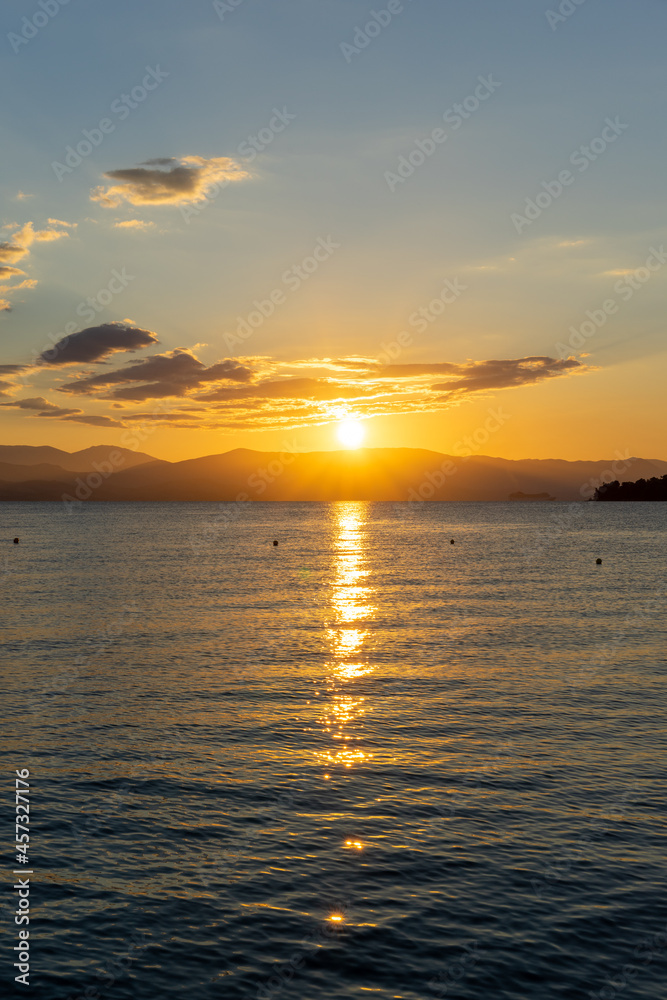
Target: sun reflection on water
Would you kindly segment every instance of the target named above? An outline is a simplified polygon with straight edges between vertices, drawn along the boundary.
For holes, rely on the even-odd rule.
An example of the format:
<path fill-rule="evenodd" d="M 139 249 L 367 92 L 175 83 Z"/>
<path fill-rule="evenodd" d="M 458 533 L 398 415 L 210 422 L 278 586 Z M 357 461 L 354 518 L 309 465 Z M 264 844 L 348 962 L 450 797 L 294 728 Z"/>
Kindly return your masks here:
<path fill-rule="evenodd" d="M 373 590 L 368 584 L 369 575 L 365 518 L 365 505 L 360 503 L 340 503 L 334 507 L 335 527 L 333 581 L 330 602 L 330 621 L 326 633 L 330 649 L 326 684 L 330 700 L 321 717 L 325 730 L 333 737 L 331 749 L 321 755 L 323 762 L 349 768 L 368 759 L 372 756 L 353 745 L 360 737 L 355 733 L 356 725 L 367 711 L 366 697 L 349 690 L 350 683 L 372 672 L 373 668 L 364 657 L 364 645 L 369 633 L 368 626 L 378 610 L 371 601 Z"/>

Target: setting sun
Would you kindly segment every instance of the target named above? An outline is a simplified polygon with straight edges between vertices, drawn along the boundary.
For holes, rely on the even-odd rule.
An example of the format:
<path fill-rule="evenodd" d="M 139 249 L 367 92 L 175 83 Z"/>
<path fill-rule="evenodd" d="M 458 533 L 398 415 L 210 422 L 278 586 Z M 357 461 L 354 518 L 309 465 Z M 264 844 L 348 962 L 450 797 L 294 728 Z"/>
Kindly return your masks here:
<path fill-rule="evenodd" d="M 365 430 L 363 426 L 359 421 L 353 420 L 346 420 L 339 425 L 337 429 L 337 435 L 339 440 L 346 448 L 355 449 L 359 447 L 363 442 L 365 435 Z"/>

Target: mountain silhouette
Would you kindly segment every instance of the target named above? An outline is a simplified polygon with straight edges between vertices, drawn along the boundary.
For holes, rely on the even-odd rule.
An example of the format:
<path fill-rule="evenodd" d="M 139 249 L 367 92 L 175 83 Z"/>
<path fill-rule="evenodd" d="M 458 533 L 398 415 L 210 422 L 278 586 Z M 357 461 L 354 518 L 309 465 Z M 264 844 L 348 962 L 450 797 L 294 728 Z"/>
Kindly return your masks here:
<path fill-rule="evenodd" d="M 597 488 L 610 481 L 621 463 L 624 477 L 634 480 L 661 477 L 667 473 L 667 461 L 637 458 L 570 462 L 563 460 L 510 460 L 485 456 L 457 457 L 420 449 L 362 449 L 355 451 L 297 453 L 269 453 L 240 448 L 226 453 L 172 463 L 111 446 L 100 446 L 71 454 L 54 449 L 0 446 L 0 500 L 183 501 L 283 500 L 329 501 L 344 500 L 390 501 L 453 500 L 478 501 L 592 500 Z"/>

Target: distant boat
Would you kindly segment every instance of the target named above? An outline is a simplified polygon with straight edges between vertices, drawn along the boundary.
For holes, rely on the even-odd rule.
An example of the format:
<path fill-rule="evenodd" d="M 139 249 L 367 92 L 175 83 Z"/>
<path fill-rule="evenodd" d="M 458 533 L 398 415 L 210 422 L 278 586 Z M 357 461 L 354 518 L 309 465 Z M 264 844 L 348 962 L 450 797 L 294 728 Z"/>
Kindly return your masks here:
<path fill-rule="evenodd" d="M 509 500 L 514 501 L 555 501 L 557 498 L 546 492 L 535 494 L 529 494 L 518 491 L 509 495 Z"/>

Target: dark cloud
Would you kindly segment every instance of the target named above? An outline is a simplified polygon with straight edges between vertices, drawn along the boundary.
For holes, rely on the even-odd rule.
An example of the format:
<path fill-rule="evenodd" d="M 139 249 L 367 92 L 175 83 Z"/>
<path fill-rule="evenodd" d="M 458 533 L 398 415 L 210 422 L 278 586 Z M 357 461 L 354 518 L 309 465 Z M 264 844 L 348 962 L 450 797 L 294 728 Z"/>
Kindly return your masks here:
<path fill-rule="evenodd" d="M 178 162 L 175 157 L 168 157 L 158 158 L 160 157 L 147 160 L 142 162 L 141 166 L 148 166 L 169 167 Z"/>
<path fill-rule="evenodd" d="M 47 417 L 64 417 L 76 414 L 82 414 L 83 411 L 79 409 L 68 409 L 62 408 L 52 403 L 43 397 L 30 397 L 32 398 L 17 399 L 0 405 L 25 410 L 32 411 L 34 416 Z"/>
<path fill-rule="evenodd" d="M 29 366 L 22 365 L 10 364 L 8 365 L 0 365 L 0 375 L 13 374 L 24 370 Z"/>
<path fill-rule="evenodd" d="M 52 410 L 41 412 L 36 415 L 43 417 L 64 418 L 75 414 L 79 415 L 83 414 L 83 410 L 76 408 L 72 409 L 68 409 L 56 407 Z"/>
<path fill-rule="evenodd" d="M 158 342 L 156 335 L 149 331 L 138 328 L 115 323 L 110 323 L 87 328 L 56 343 L 53 348 L 42 353 L 39 358 L 40 363 L 56 366 L 96 362 L 114 353 L 141 349 Z"/>
<path fill-rule="evenodd" d="M 16 399 L 9 403 L 1 404 L 5 406 L 15 407 L 20 409 L 45 411 L 48 410 L 57 410 L 60 408 L 43 397 L 30 397 L 32 398 Z"/>
<path fill-rule="evenodd" d="M 159 158 L 146 161 L 137 167 L 109 171 L 103 175 L 116 183 L 105 188 L 100 187 L 91 192 L 91 199 L 108 208 L 116 208 L 124 201 L 134 205 L 180 205 L 201 201 L 205 196 L 206 190 L 216 184 L 243 179 L 249 175 L 236 161 L 228 157 L 206 159 L 198 156 L 188 156 L 180 158 Z"/>
<path fill-rule="evenodd" d="M 105 416 L 79 414 L 81 415 L 70 416 L 63 419 L 102 427 L 117 427 L 121 428 L 125 426 L 125 424 L 121 422 Z"/>
<path fill-rule="evenodd" d="M 158 355 L 130 364 L 123 368 L 67 383 L 60 388 L 62 392 L 87 394 L 122 383 L 148 383 L 144 385 L 118 389 L 113 392 L 113 398 L 140 401 L 163 398 L 171 396 L 180 397 L 185 395 L 191 390 L 209 382 L 221 381 L 248 382 L 253 374 L 250 369 L 236 361 L 228 359 L 207 367 L 188 351 L 176 351 L 169 354 Z"/>
<path fill-rule="evenodd" d="M 556 359 L 545 356 L 537 356 L 520 359 L 494 360 L 470 363 L 466 365 L 451 366 L 456 370 L 450 372 L 455 378 L 451 381 L 433 385 L 431 390 L 446 392 L 452 396 L 466 395 L 478 392 L 516 387 L 536 383 L 547 379 L 561 376 L 582 367 L 581 363 L 573 359 Z"/>

